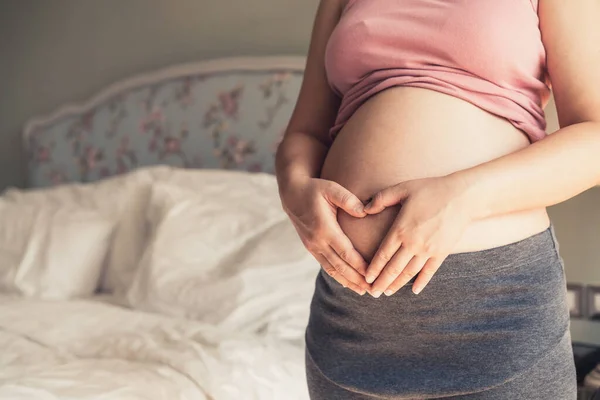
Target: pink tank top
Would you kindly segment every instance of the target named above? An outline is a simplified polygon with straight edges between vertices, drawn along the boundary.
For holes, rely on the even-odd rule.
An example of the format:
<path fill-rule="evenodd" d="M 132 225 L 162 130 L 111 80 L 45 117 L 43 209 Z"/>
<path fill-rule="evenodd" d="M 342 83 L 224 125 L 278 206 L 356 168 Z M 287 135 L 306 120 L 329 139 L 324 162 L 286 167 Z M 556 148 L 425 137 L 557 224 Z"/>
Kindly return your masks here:
<path fill-rule="evenodd" d="M 546 65 L 546 53 L 542 42 L 537 12 L 538 0 L 349 0 L 327 44 L 325 61 L 328 83 L 341 100 L 336 120 L 329 133 L 333 139 L 353 113 L 370 97 L 387 88 L 394 86 L 413 86 L 439 91 L 470 102 L 482 109 L 506 119 L 526 134 L 532 143 L 545 137 L 546 120 L 543 110 L 549 99 L 551 88 Z"/>

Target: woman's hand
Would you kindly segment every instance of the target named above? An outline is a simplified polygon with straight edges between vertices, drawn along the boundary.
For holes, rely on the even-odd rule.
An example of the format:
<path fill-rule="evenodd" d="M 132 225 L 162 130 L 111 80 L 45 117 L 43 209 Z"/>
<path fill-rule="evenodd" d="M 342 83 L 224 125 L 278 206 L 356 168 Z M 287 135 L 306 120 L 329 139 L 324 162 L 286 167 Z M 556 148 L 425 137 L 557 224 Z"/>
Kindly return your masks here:
<path fill-rule="evenodd" d="M 285 193 L 281 193 L 282 205 L 284 210 L 290 218 L 307 250 L 313 255 L 327 273 L 343 286 L 348 288 L 363 296 L 370 287 L 364 277 L 366 271 L 367 263 L 344 233 L 337 221 L 338 208 L 357 218 L 366 216 L 363 203 L 353 194 L 342 186 L 335 182 L 318 178 L 305 178 L 299 181 L 286 185 Z"/>
<path fill-rule="evenodd" d="M 465 199 L 466 183 L 451 175 L 442 177 L 426 178 L 407 181 L 385 189 L 375 194 L 370 202 L 365 207 L 366 214 L 376 214 L 388 207 L 399 204 L 401 208 L 396 218 L 372 259 L 366 274 L 368 283 L 374 282 L 369 293 L 378 298 L 383 291 L 389 297 L 418 274 L 412 288 L 416 295 L 426 286 L 442 263 L 458 242 L 467 226 L 472 220 L 469 210 L 469 204 Z"/>

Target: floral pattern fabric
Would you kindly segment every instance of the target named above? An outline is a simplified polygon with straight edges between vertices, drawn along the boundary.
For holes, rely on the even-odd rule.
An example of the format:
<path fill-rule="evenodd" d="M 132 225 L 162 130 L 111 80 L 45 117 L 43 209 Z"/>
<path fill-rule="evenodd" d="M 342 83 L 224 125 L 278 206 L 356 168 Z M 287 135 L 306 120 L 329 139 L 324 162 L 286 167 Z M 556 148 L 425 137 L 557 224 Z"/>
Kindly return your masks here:
<path fill-rule="evenodd" d="M 239 169 L 249 171 L 273 173 L 275 152 L 289 120 L 299 93 L 302 77 L 301 71 L 241 71 L 188 76 L 167 80 L 119 93 L 85 114 L 66 117 L 31 132 L 28 138 L 28 187 L 41 187 L 70 182 L 89 182 L 144 166 L 162 164 L 191 168 Z"/>

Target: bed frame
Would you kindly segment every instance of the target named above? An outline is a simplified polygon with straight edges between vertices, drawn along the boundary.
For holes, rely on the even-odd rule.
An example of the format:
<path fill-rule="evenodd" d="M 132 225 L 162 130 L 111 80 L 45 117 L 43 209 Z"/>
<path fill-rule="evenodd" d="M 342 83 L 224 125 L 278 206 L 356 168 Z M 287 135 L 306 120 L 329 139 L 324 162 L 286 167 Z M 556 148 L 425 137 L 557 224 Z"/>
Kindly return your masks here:
<path fill-rule="evenodd" d="M 145 166 L 163 164 L 191 168 L 221 168 L 273 173 L 275 151 L 289 120 L 299 92 L 306 59 L 301 56 L 260 56 L 216 59 L 174 66 L 133 77 L 111 85 L 86 102 L 64 106 L 50 115 L 34 118 L 27 123 L 23 133 L 23 138 L 27 159 L 27 187 L 43 187 L 69 182 L 90 182 Z"/>

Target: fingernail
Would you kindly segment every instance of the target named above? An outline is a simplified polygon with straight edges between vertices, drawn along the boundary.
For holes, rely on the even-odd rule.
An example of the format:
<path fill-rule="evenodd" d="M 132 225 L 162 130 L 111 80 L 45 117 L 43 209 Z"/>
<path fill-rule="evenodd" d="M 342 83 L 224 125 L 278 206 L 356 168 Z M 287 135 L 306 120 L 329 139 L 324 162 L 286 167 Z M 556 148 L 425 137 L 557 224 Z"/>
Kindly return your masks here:
<path fill-rule="evenodd" d="M 373 292 L 373 297 L 377 298 L 380 297 L 381 293 L 382 295 L 382 292 L 378 290 Z"/>
<path fill-rule="evenodd" d="M 365 294 L 366 294 L 366 290 L 363 289 L 359 294 L 362 296 Z"/>
<path fill-rule="evenodd" d="M 371 275 L 367 276 L 366 279 L 367 283 L 371 283 L 375 280 L 375 276 Z"/>
<path fill-rule="evenodd" d="M 385 296 L 389 296 L 393 294 L 393 291 L 391 290 L 386 290 L 384 293 L 387 295 Z"/>
<path fill-rule="evenodd" d="M 361 214 L 364 212 L 364 207 L 360 206 L 358 207 L 356 207 L 355 210 L 356 213 Z"/>
<path fill-rule="evenodd" d="M 422 290 L 424 288 L 418 287 L 417 288 L 413 288 L 413 293 L 415 294 L 419 294 Z"/>

